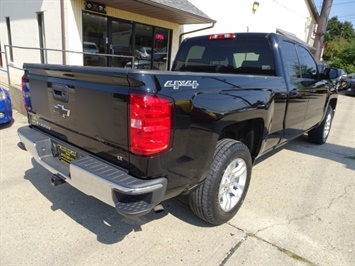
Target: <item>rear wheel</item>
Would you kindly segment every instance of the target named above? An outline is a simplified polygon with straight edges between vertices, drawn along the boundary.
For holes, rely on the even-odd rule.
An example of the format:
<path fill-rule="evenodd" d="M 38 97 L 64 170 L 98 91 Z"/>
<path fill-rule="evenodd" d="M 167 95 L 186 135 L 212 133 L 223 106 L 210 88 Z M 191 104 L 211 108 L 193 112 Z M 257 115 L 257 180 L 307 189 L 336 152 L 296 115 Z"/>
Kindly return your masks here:
<path fill-rule="evenodd" d="M 334 112 L 331 106 L 328 106 L 326 114 L 323 120 L 319 126 L 315 128 L 308 132 L 308 140 L 313 143 L 318 144 L 324 144 L 326 141 L 329 135 L 333 118 Z"/>
<path fill-rule="evenodd" d="M 207 177 L 204 181 L 195 191 L 190 194 L 189 200 L 192 211 L 199 217 L 209 223 L 215 225 L 219 225 L 224 223 L 233 218 L 241 206 L 246 195 L 249 185 L 251 176 L 252 162 L 249 150 L 243 143 L 230 139 L 223 139 L 218 141 L 212 164 Z"/>

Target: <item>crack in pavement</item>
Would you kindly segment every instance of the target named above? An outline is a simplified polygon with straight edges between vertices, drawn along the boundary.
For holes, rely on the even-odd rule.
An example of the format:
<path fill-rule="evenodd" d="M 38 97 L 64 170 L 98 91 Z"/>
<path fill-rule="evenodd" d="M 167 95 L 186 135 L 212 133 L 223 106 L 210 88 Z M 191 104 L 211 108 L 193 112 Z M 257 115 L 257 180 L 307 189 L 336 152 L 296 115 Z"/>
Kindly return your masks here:
<path fill-rule="evenodd" d="M 232 248 L 230 250 L 227 255 L 221 263 L 221 266 L 226 264 L 230 258 L 246 240 L 250 237 L 252 237 L 258 240 L 268 244 L 276 248 L 281 252 L 285 254 L 291 258 L 296 260 L 301 261 L 309 265 L 316 265 L 316 264 L 284 248 L 278 246 L 258 236 L 259 233 L 268 229 L 278 226 L 285 225 L 289 225 L 295 221 L 304 219 L 312 216 L 316 216 L 318 212 L 329 209 L 339 200 L 345 196 L 348 193 L 352 186 L 352 183 L 344 188 L 343 193 L 331 199 L 328 205 L 318 208 L 314 212 L 310 213 L 297 217 L 290 219 L 286 222 L 275 224 L 258 230 L 254 233 L 248 232 L 229 223 L 227 224 L 241 231 L 247 235 Z"/>
<path fill-rule="evenodd" d="M 242 240 L 237 243 L 233 248 L 231 248 L 227 255 L 223 260 L 220 265 L 221 266 L 225 265 L 232 256 L 244 242 L 248 240 L 248 238 L 254 238 L 259 241 L 261 241 L 277 249 L 284 254 L 293 259 L 299 261 L 303 262 L 310 266 L 314 266 L 317 265 L 317 264 L 310 261 L 284 248 L 278 246 L 260 237 L 255 234 L 248 232 L 229 223 L 228 224 L 228 225 L 246 234 L 246 237 L 242 238 Z"/>
<path fill-rule="evenodd" d="M 270 245 L 273 247 L 277 248 L 278 250 L 286 255 L 291 258 L 295 260 L 297 260 L 305 263 L 310 266 L 317 265 L 317 264 L 310 261 L 305 258 L 302 257 L 284 248 L 277 246 L 277 245 L 270 242 L 266 240 L 251 233 L 247 235 L 250 236 L 254 237 L 258 240 Z"/>
<path fill-rule="evenodd" d="M 243 242 L 247 240 L 248 236 L 248 235 L 247 233 L 246 237 L 242 238 L 241 241 L 240 241 L 232 248 L 230 250 L 227 254 L 227 255 L 223 260 L 220 265 L 221 266 L 225 265 L 233 254 L 237 251 L 237 249 L 241 246 Z M 241 229 L 236 228 L 239 230 Z M 245 233 L 244 230 L 243 232 Z"/>
<path fill-rule="evenodd" d="M 327 206 L 320 207 L 315 210 L 311 213 L 308 213 L 298 217 L 292 218 L 287 217 L 287 222 L 279 223 L 268 226 L 260 229 L 256 231 L 255 235 L 256 235 L 261 232 L 276 226 L 289 225 L 293 222 L 296 221 L 311 217 L 312 216 L 316 216 L 318 212 L 331 208 L 334 203 L 342 198 L 346 195 L 348 191 L 347 190 L 353 185 L 351 184 L 347 185 L 349 186 L 344 187 L 344 192 L 336 197 L 332 198 Z"/>

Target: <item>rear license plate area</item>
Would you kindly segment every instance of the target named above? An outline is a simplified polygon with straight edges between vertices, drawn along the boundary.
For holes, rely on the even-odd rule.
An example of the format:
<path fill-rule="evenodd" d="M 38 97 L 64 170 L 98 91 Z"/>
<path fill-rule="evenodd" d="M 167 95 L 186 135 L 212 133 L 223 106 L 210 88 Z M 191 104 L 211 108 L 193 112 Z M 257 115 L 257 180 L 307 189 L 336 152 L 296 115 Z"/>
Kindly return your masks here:
<path fill-rule="evenodd" d="M 57 144 L 58 158 L 59 156 L 60 161 L 64 162 L 65 163 L 69 164 L 74 160 L 76 159 L 76 152 L 73 151 L 68 148 L 63 146 L 59 144 Z"/>

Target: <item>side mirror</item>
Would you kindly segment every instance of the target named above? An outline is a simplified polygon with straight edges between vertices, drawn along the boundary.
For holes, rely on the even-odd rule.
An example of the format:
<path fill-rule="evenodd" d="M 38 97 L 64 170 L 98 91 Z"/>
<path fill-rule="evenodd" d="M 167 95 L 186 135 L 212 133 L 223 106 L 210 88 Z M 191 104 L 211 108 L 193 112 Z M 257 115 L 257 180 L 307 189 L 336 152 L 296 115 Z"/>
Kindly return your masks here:
<path fill-rule="evenodd" d="M 339 72 L 337 68 L 325 68 L 323 74 L 322 73 L 323 77 L 323 78 L 328 79 L 335 79 L 339 77 Z"/>

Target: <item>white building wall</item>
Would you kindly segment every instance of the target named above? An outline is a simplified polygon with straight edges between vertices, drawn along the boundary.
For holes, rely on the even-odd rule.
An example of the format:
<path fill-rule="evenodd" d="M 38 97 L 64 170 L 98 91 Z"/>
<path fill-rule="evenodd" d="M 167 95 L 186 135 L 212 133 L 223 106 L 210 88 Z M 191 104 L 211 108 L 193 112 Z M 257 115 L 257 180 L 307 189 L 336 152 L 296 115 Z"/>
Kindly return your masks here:
<path fill-rule="evenodd" d="M 309 32 L 313 27 L 311 13 L 306 0 L 299 0 L 295 1 L 287 0 L 257 0 L 259 7 L 257 11 L 253 13 L 252 8 L 255 1 L 251 0 L 238 1 L 228 0 L 188 0 L 193 4 L 213 19 L 217 21 L 214 28 L 207 30 L 187 35 L 185 37 L 213 33 L 236 32 L 276 32 L 277 27 L 278 28 L 294 34 L 300 39 L 306 42 L 309 42 Z M 201 25 L 186 25 L 184 28 L 185 31 L 191 31 L 198 28 L 202 28 Z"/>
<path fill-rule="evenodd" d="M 39 34 L 37 20 L 37 12 L 43 12 L 44 16 L 45 30 L 45 48 L 62 50 L 61 4 L 61 0 L 0 0 L 0 33 L 1 51 L 5 51 L 4 45 L 9 45 L 5 17 L 9 17 L 11 25 L 12 44 L 15 46 L 39 48 Z M 64 36 L 65 50 L 70 51 L 79 52 L 83 52 L 82 13 L 84 9 L 85 0 L 64 0 L 64 12 L 65 32 Z M 143 23 L 173 30 L 171 54 L 171 58 L 173 59 L 179 47 L 179 35 L 181 32 L 181 26 L 177 24 L 129 12 L 107 7 L 107 16 Z M 40 54 L 38 50 L 29 50 L 14 48 L 14 60 L 10 63 L 17 67 L 21 68 L 24 62 L 36 63 L 40 63 Z M 83 65 L 83 55 L 69 52 L 65 56 L 67 65 Z M 63 63 L 62 53 L 57 51 L 48 51 L 47 54 L 48 63 L 59 64 Z M 11 68 L 11 75 L 16 71 Z M 5 57 L 2 62 L 5 64 Z"/>
<path fill-rule="evenodd" d="M 82 22 L 82 12 L 84 4 L 84 1 L 78 0 L 65 0 L 64 5 L 64 10 L 65 32 L 64 36 L 65 40 L 65 50 L 72 51 L 76 51 L 83 52 Z M 66 64 L 71 65 L 83 65 L 83 55 L 79 53 L 78 54 L 72 53 L 66 53 Z"/>
<path fill-rule="evenodd" d="M 12 45 L 14 46 L 34 48 L 39 48 L 39 33 L 37 19 L 37 12 L 43 12 L 44 21 L 45 45 L 46 47 L 56 49 L 61 49 L 61 34 L 60 11 L 60 0 L 17 1 L 13 0 L 0 0 L 0 33 L 1 51 L 5 53 L 5 45 L 9 45 L 9 41 L 6 21 L 6 17 L 9 17 L 10 21 Z M 22 49 L 13 47 L 13 60 L 12 62 L 8 56 L 9 63 L 16 68 L 22 68 L 23 62 L 39 63 L 41 62 L 39 50 Z M 49 63 L 50 62 L 56 62 L 61 59 L 61 54 L 57 53 L 47 53 Z M 12 79 L 18 79 L 18 81 L 24 72 L 14 68 L 10 68 Z M 2 60 L 4 65 L 7 64 L 3 53 Z M 9 48 L 7 47 L 7 52 L 9 52 Z"/>

